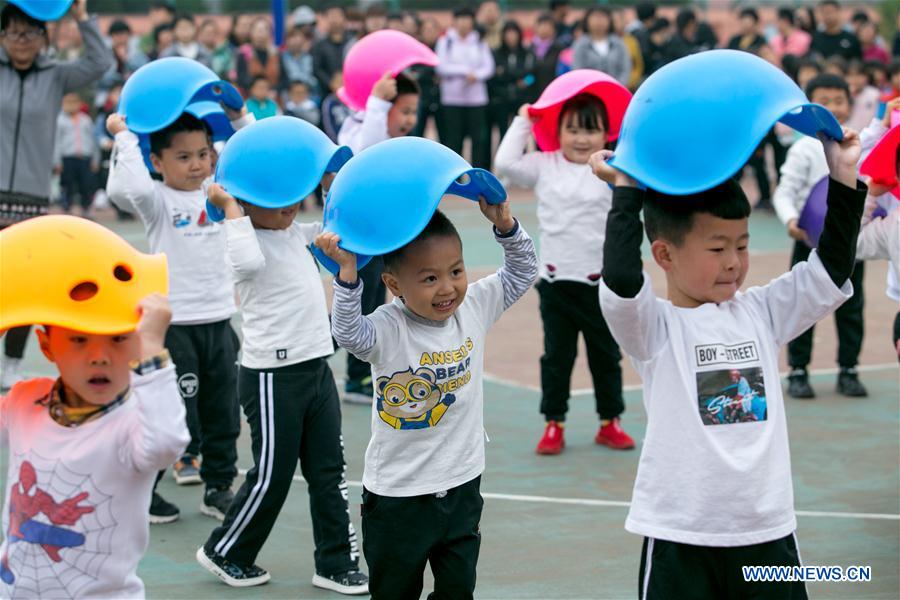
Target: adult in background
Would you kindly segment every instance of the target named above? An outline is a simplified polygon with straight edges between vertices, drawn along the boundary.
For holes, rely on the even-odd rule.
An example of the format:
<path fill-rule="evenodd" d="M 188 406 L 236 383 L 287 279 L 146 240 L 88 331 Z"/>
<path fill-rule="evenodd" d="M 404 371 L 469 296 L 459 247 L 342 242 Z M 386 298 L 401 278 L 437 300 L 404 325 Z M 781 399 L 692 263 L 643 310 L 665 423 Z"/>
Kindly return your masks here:
<path fill-rule="evenodd" d="M 152 53 L 160 51 L 157 47 L 156 32 L 159 27 L 166 25 L 171 25 L 175 16 L 174 2 L 171 0 L 152 0 L 149 4 L 148 18 L 150 25 L 150 31 L 140 39 L 140 49 L 143 54 L 149 57 Z"/>
<path fill-rule="evenodd" d="M 488 98 L 486 81 L 494 75 L 494 61 L 490 49 L 475 29 L 474 13 L 471 9 L 465 7 L 454 10 L 454 24 L 438 42 L 435 50 L 440 61 L 435 70 L 440 79 L 441 104 L 445 122 L 444 131 L 446 139 L 441 141 L 452 150 L 461 155 L 465 138 L 470 138 L 472 147 L 472 165 L 478 168 L 490 169 L 491 151 L 487 114 Z"/>
<path fill-rule="evenodd" d="M 628 85 L 631 74 L 632 62 L 627 49 L 621 38 L 614 33 L 612 15 L 610 10 L 602 6 L 594 6 L 587 11 L 584 17 L 582 28 L 584 33 L 573 45 L 572 69 L 579 69 L 586 68 L 601 71 L 613 77 L 624 85 Z"/>
<path fill-rule="evenodd" d="M 675 22 L 675 32 L 668 42 L 666 51 L 667 57 L 667 63 L 700 51 L 697 42 L 698 20 L 692 8 L 682 8 L 677 14 Z"/>
<path fill-rule="evenodd" d="M 830 58 L 834 56 L 840 56 L 848 61 L 862 59 L 862 50 L 859 40 L 855 34 L 845 29 L 845 21 L 841 11 L 840 3 L 836 0 L 822 0 L 819 4 L 819 13 L 822 21 L 823 29 L 814 33 L 811 45 L 811 51 L 824 59 Z"/>
<path fill-rule="evenodd" d="M 220 78 L 225 79 L 229 78 L 229 73 L 233 67 L 234 53 L 229 43 L 222 40 L 218 24 L 215 19 L 207 18 L 200 22 L 197 35 L 197 41 L 201 44 L 205 51 L 210 57 L 210 67 Z"/>
<path fill-rule="evenodd" d="M 531 48 L 535 58 L 535 84 L 531 87 L 530 101 L 534 102 L 552 80 L 556 77 L 560 54 L 566 47 L 557 40 L 555 23 L 552 15 L 545 12 L 538 16 L 531 42 Z"/>
<path fill-rule="evenodd" d="M 530 87 L 534 81 L 534 54 L 523 45 L 521 27 L 514 21 L 507 21 L 502 28 L 502 42 L 500 47 L 494 51 L 495 73 L 488 85 L 490 99 L 489 118 L 489 127 L 491 132 L 496 125 L 502 139 L 519 107 L 527 101 Z"/>
<path fill-rule="evenodd" d="M 650 35 L 649 31 L 651 27 L 656 21 L 657 5 L 653 2 L 641 1 L 635 7 L 637 20 L 625 29 L 632 34 L 639 44 L 644 65 L 644 70 L 647 71 L 650 58 Z"/>
<path fill-rule="evenodd" d="M 878 30 L 876 24 L 871 21 L 866 21 L 859 26 L 858 33 L 858 38 L 860 42 L 864 61 L 877 61 L 887 65 L 890 61 L 891 57 L 878 35 Z"/>
<path fill-rule="evenodd" d="M 150 60 L 139 50 L 136 39 L 132 37 L 132 31 L 127 22 L 121 19 L 116 19 L 111 22 L 108 28 L 109 43 L 112 51 L 113 62 L 111 66 L 99 81 L 98 86 L 100 90 L 95 103 L 98 107 L 104 104 L 109 90 L 115 85 L 124 81 L 135 71 Z"/>
<path fill-rule="evenodd" d="M 484 0 L 480 4 L 476 13 L 476 27 L 482 38 L 488 45 L 492 51 L 496 51 L 502 46 L 503 42 L 502 38 L 504 25 L 500 7 L 496 0 Z"/>
<path fill-rule="evenodd" d="M 314 71 L 312 51 L 312 41 L 306 29 L 299 27 L 294 27 L 287 32 L 284 47 L 281 53 L 281 80 L 278 89 L 283 93 L 287 93 L 292 83 L 300 81 L 306 85 L 310 95 L 318 105 L 322 97 Z"/>
<path fill-rule="evenodd" d="M 438 138 L 443 140 L 442 129 L 443 124 L 440 112 L 440 91 L 434 66 L 417 64 L 410 67 L 415 76 L 420 89 L 420 96 L 417 121 L 411 135 L 422 137 L 425 133 L 429 117 L 433 119 L 438 132 Z M 434 51 L 441 34 L 440 24 L 432 17 L 426 17 L 421 23 L 417 36 L 420 41 Z"/>
<path fill-rule="evenodd" d="M 569 0 L 550 0 L 549 5 L 549 11 L 554 22 L 555 30 L 555 37 L 558 43 L 565 48 L 571 45 L 574 40 L 575 34 L 575 26 L 568 22 L 568 17 L 570 5 Z"/>
<path fill-rule="evenodd" d="M 778 10 L 777 17 L 777 34 L 769 40 L 769 44 L 778 61 L 782 62 L 786 55 L 801 57 L 807 54 L 810 47 L 812 36 L 797 26 L 794 11 L 790 8 L 783 7 Z"/>
<path fill-rule="evenodd" d="M 162 53 L 159 58 L 172 57 L 182 57 L 191 59 L 211 68 L 211 55 L 207 49 L 197 41 L 197 30 L 194 18 L 190 13 L 182 13 L 177 15 L 173 23 L 174 43 Z"/>
<path fill-rule="evenodd" d="M 759 32 L 759 16 L 757 11 L 752 8 L 745 8 L 740 11 L 739 20 L 739 33 L 732 37 L 729 42 L 727 48 L 734 50 L 740 50 L 759 55 L 762 47 L 766 45 L 766 41 Z"/>
<path fill-rule="evenodd" d="M 272 90 L 278 87 L 280 79 L 280 56 L 278 50 L 273 44 L 272 31 L 269 19 L 265 17 L 259 17 L 253 21 L 250 31 L 250 43 L 242 45 L 237 54 L 237 79 L 239 87 L 248 91 L 254 80 L 261 76 L 267 79 Z"/>
<path fill-rule="evenodd" d="M 319 83 L 319 87 L 323 94 L 330 89 L 335 74 L 341 72 L 344 58 L 355 39 L 346 29 L 346 12 L 342 5 L 327 5 L 322 13 L 325 35 L 315 43 L 312 50 L 315 75 Z"/>
<path fill-rule="evenodd" d="M 95 20 L 89 19 L 85 0 L 75 0 L 71 9 L 86 48 L 82 57 L 66 63 L 51 60 L 41 54 L 48 41 L 46 23 L 32 18 L 13 4 L 7 3 L 0 14 L 0 149 L 0 229 L 25 219 L 47 213 L 48 209 L 56 130 L 55 123 L 65 94 L 76 91 L 101 78 L 113 63 L 112 55 L 103 40 Z M 0 388 L 4 392 L 20 379 L 21 363 L 30 327 L 12 328 L 5 335 Z"/>

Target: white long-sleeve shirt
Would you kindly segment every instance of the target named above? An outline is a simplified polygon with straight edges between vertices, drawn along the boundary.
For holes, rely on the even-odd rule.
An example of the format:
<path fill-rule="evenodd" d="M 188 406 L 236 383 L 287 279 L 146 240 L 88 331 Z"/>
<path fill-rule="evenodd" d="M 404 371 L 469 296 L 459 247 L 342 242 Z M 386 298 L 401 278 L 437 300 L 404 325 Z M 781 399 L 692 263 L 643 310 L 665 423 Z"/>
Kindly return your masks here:
<path fill-rule="evenodd" d="M 631 360 L 643 380 L 648 424 L 625 528 L 632 533 L 687 544 L 706 546 L 741 546 L 768 542 L 788 535 L 796 529 L 787 427 L 778 362 L 779 348 L 841 305 L 854 293 L 848 280 L 838 289 L 814 249 L 809 259 L 765 286 L 751 288 L 720 304 L 707 303 L 695 308 L 682 308 L 654 295 L 646 272 L 641 290 L 635 298 L 619 297 L 601 280 L 599 288 L 600 303 L 614 338 Z"/>
<path fill-rule="evenodd" d="M 228 319 L 235 311 L 233 282 L 222 274 L 225 270 L 225 244 L 222 224 L 210 221 L 206 213 L 206 189 L 212 178 L 207 179 L 197 191 L 180 191 L 152 179 L 143 159 L 137 136 L 129 131 L 122 131 L 115 136 L 114 154 L 110 166 L 107 192 L 111 201 L 122 210 L 139 215 L 144 224 L 152 252 L 166 254 L 168 259 L 169 279 L 169 297 L 173 314 L 172 323 L 180 325 L 207 323 Z M 256 121 L 250 113 L 231 122 L 236 130 Z"/>
<path fill-rule="evenodd" d="M 331 336 L 326 299 L 316 262 L 308 248 L 321 229 L 321 223 L 294 223 L 285 230 L 254 229 L 248 216 L 225 221 L 227 260 L 240 299 L 242 311 L 242 366 L 255 369 L 270 369 L 298 363 L 332 354 L 334 350 Z"/>
<path fill-rule="evenodd" d="M 441 105 L 450 106 L 469 107 L 476 106 L 486 106 L 488 102 L 487 80 L 494 76 L 495 66 L 493 55 L 489 47 L 477 32 L 471 32 L 464 38 L 460 37 L 455 29 L 451 28 L 437 42 L 435 51 L 439 59 L 436 72 L 440 80 Z M 474 75 L 475 81 L 471 83 L 466 79 L 469 74 Z"/>
<path fill-rule="evenodd" d="M 540 228 L 540 276 L 547 281 L 565 280 L 596 284 L 602 269 L 606 222 L 612 201 L 612 189 L 593 174 L 589 165 L 569 162 L 560 150 L 553 152 L 524 152 L 531 133 L 530 123 L 524 118 L 516 116 L 501 143 L 495 158 L 496 171 L 516 186 L 534 188 L 538 202 L 537 211 Z"/>
<path fill-rule="evenodd" d="M 805 136 L 796 141 L 789 149 L 784 163 L 781 168 L 779 181 L 773 196 L 773 203 L 777 216 L 785 225 L 793 219 L 798 219 L 813 187 L 822 179 L 828 176 L 829 171 L 822 143 L 816 138 Z"/>
<path fill-rule="evenodd" d="M 372 411 L 372 437 L 366 451 L 363 483 L 366 489 L 383 496 L 406 497 L 445 491 L 474 479 L 483 472 L 485 461 L 485 436 L 483 424 L 483 364 L 487 332 L 502 313 L 527 291 L 534 281 L 537 271 L 533 242 L 521 226 L 517 225 L 515 230 L 496 239 L 504 248 L 505 264 L 496 273 L 469 285 L 463 302 L 449 319 L 438 322 L 427 320 L 409 311 L 400 299 L 382 306 L 369 316 L 361 315 L 362 282 L 350 288 L 335 279 L 332 330 L 339 345 L 371 364 L 376 396 Z"/>
<path fill-rule="evenodd" d="M 378 143 L 389 139 L 388 128 L 388 114 L 393 105 L 391 102 L 384 100 L 373 95 L 368 98 L 365 110 L 354 113 L 344 121 L 338 134 L 338 144 L 347 146 L 353 151 L 354 155 Z"/>
<path fill-rule="evenodd" d="M 135 572 L 149 542 L 148 514 L 152 490 L 158 471 L 175 462 L 190 440 L 185 423 L 185 410 L 177 385 L 174 365 L 143 375 L 132 375 L 130 394 L 124 402 L 101 417 L 74 427 L 64 427 L 51 418 L 46 402 L 55 382 L 49 378 L 33 379 L 16 385 L 0 405 L 0 425 L 9 442 L 9 462 L 3 512 L 4 543 L 0 549 L 4 561 L 0 571 L 0 596 L 7 598 L 144 598 L 144 584 Z"/>

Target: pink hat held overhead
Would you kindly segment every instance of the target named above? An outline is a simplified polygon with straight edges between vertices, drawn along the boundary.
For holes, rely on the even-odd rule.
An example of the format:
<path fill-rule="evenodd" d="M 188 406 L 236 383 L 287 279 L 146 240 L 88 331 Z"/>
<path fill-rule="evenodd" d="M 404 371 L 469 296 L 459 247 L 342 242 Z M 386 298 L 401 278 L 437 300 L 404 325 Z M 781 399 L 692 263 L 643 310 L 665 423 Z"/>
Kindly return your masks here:
<path fill-rule="evenodd" d="M 436 67 L 439 58 L 429 47 L 403 32 L 392 30 L 380 30 L 365 36 L 351 47 L 344 61 L 343 72 L 344 85 L 337 92 L 338 98 L 353 110 L 364 110 L 369 96 L 376 82 L 387 72 L 395 76 L 410 66 L 418 64 Z"/>
<path fill-rule="evenodd" d="M 560 148 L 558 137 L 558 124 L 560 112 L 564 103 L 582 93 L 590 94 L 600 99 L 606 107 L 609 120 L 608 140 L 612 141 L 617 139 L 625 111 L 632 97 L 631 92 L 612 77 L 600 71 L 589 69 L 578 69 L 566 73 L 553 80 L 546 88 L 539 98 L 529 109 L 529 113 L 533 118 L 537 118 L 533 126 L 533 134 L 541 151 L 554 151 Z"/>

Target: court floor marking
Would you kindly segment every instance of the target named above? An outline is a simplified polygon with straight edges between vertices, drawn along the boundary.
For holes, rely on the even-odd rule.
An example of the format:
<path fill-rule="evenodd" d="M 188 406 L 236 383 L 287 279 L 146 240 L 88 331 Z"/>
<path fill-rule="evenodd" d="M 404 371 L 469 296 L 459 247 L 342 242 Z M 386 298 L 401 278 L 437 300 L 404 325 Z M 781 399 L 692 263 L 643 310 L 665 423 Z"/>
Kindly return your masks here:
<path fill-rule="evenodd" d="M 542 388 L 530 384 L 526 384 L 499 377 L 486 372 L 482 375 L 484 380 L 492 383 L 525 389 L 534 392 L 540 393 Z M 878 364 L 860 366 L 856 367 L 858 372 L 868 372 L 894 370 L 898 369 L 898 363 L 882 363 Z M 824 375 L 835 375 L 840 371 L 837 367 L 824 368 L 808 370 L 811 376 Z M 570 391 L 570 396 L 593 394 L 593 388 L 581 388 Z M 627 392 L 634 391 L 638 391 L 642 389 L 642 384 L 630 384 L 623 386 L 623 391 Z M 787 377 L 788 371 L 786 370 L 779 373 L 780 377 Z"/>
<path fill-rule="evenodd" d="M 626 501 L 605 500 L 582 498 L 573 498 L 482 492 L 483 498 L 519 502 L 602 507 L 629 508 L 631 503 Z M 900 514 L 870 513 L 826 511 L 817 511 L 795 510 L 796 516 L 809 517 L 855 519 L 900 521 Z M 347 481 L 348 486 L 361 488 L 363 484 L 359 481 Z M 305 483 L 305 479 L 300 475 L 293 475 L 293 481 Z M 243 476 L 247 474 L 247 469 L 239 469 L 239 474 Z"/>

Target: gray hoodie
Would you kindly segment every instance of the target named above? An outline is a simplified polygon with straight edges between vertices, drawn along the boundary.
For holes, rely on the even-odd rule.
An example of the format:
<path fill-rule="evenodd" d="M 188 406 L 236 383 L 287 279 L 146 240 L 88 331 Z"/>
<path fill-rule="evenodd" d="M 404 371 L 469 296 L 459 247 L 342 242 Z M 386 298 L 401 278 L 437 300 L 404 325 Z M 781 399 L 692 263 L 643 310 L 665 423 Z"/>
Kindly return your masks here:
<path fill-rule="evenodd" d="M 608 35 L 608 46 L 606 54 L 601 55 L 594 46 L 593 42 L 589 35 L 585 34 L 573 43 L 572 69 L 593 69 L 601 71 L 615 78 L 623 85 L 627 85 L 631 74 L 632 62 L 626 46 L 619 36 L 612 34 Z"/>
<path fill-rule="evenodd" d="M 31 69 L 22 76 L 14 69 L 4 48 L 0 48 L 0 192 L 18 192 L 44 198 L 49 197 L 57 119 L 64 94 L 78 90 L 99 79 L 113 63 L 113 57 L 109 48 L 104 43 L 94 19 L 77 23 L 84 41 L 85 53 L 81 58 L 68 62 L 57 62 L 41 54 L 36 58 Z"/>

